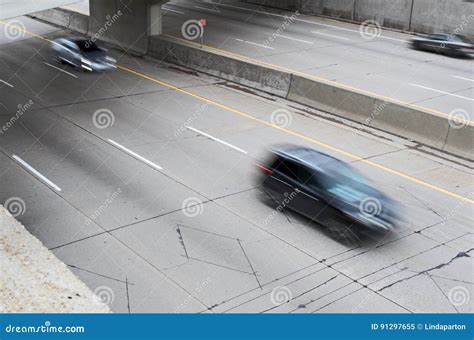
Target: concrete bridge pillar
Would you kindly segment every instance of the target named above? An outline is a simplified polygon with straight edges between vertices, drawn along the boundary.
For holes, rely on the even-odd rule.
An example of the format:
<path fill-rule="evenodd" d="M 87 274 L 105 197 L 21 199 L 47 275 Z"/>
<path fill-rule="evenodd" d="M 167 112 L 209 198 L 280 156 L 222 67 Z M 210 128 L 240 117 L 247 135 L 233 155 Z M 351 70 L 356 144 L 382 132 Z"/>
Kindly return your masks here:
<path fill-rule="evenodd" d="M 168 0 L 89 0 L 90 6 L 89 32 L 93 39 L 102 40 L 115 45 L 126 51 L 138 54 L 143 54 L 147 52 L 148 48 L 148 36 L 161 34 L 162 20 L 161 6 Z"/>

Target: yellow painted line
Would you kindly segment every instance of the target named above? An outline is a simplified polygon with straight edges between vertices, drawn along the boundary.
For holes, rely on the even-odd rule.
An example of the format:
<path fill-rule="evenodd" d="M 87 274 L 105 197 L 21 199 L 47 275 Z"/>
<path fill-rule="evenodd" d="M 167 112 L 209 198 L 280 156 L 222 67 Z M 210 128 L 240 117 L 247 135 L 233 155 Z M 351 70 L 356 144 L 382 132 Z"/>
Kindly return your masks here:
<path fill-rule="evenodd" d="M 240 115 L 263 124 L 274 128 L 313 143 L 320 146 L 346 156 L 393 174 L 423 186 L 474 205 L 474 200 L 455 193 L 445 189 L 423 181 L 393 169 L 384 166 L 348 152 L 299 133 L 285 128 L 280 127 L 269 122 L 212 100 L 206 98 L 175 86 L 159 80 L 123 66 L 117 65 L 118 68 L 156 83 L 205 102 L 212 105 Z M 48 39 L 23 29 L 24 32 L 43 40 L 51 42 L 52 41 Z M 0 20 L 0 23 L 4 25 L 9 25 L 9 24 Z"/>
<path fill-rule="evenodd" d="M 452 118 L 449 114 L 424 107 L 408 103 L 392 98 L 358 88 L 333 81 L 308 74 L 281 66 L 263 61 L 244 56 L 239 54 L 207 45 L 203 45 L 204 48 L 226 54 L 234 56 L 238 58 L 247 60 L 251 62 L 290 73 L 308 78 L 352 91 L 361 93 L 387 101 L 403 105 L 409 107 L 422 110 L 441 117 L 449 119 Z M 201 45 L 188 40 L 179 38 L 165 34 L 162 35 L 201 48 Z M 474 127 L 474 121 L 466 121 L 465 123 Z"/>
<path fill-rule="evenodd" d="M 252 120 L 305 140 L 337 153 L 341 154 L 361 162 L 385 171 L 436 191 L 450 196 L 469 203 L 474 204 L 474 200 L 429 183 L 423 181 L 416 178 L 361 157 L 351 153 L 322 142 L 315 139 L 294 131 L 275 125 L 270 122 L 253 116 L 249 114 L 194 93 L 188 91 L 171 84 L 162 81 L 124 66 L 118 65 L 116 66 L 122 70 L 151 81 L 166 87 L 183 94 L 190 96 L 206 103 L 237 114 Z"/>
<path fill-rule="evenodd" d="M 50 42 L 52 42 L 52 41 L 48 39 L 34 33 L 30 32 L 19 25 L 15 23 L 12 24 L 4 21 L 0 20 L 0 24 L 17 29 L 18 29 L 34 37 Z"/>

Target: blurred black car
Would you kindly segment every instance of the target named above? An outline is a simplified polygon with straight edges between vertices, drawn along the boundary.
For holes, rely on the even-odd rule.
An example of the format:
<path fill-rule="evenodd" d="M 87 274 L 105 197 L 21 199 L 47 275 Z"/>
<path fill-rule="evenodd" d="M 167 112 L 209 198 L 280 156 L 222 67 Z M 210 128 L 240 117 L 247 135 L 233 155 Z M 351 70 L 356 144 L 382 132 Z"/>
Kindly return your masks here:
<path fill-rule="evenodd" d="M 55 39 L 51 44 L 51 48 L 54 58 L 59 62 L 66 63 L 71 65 L 84 71 L 105 71 L 115 69 L 116 60 L 107 55 L 107 50 L 98 46 L 92 41 L 83 39 L 63 38 Z"/>
<path fill-rule="evenodd" d="M 464 36 L 460 35 L 442 34 L 433 34 L 428 36 L 420 36 L 412 39 L 411 44 L 414 49 L 429 51 L 447 55 L 455 57 L 474 57 L 474 44 L 469 39 Z"/>
<path fill-rule="evenodd" d="M 349 165 L 329 155 L 305 147 L 286 145 L 271 150 L 268 161 L 257 164 L 262 176 L 262 186 L 266 192 L 278 206 L 277 210 L 288 208 L 326 226 L 343 233 L 347 232 L 365 234 L 375 232 L 379 235 L 396 229 L 398 207 L 395 202 L 376 189 L 369 185 L 368 181 Z"/>

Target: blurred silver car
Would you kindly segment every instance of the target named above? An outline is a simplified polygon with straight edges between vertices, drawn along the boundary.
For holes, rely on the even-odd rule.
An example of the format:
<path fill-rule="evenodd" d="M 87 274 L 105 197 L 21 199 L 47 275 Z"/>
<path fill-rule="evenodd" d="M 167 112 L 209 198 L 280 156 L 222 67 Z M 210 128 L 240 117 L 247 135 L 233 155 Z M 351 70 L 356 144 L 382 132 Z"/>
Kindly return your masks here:
<path fill-rule="evenodd" d="M 98 46 L 91 40 L 71 38 L 60 38 L 55 40 L 51 44 L 51 48 L 54 58 L 59 62 L 69 64 L 84 71 L 105 71 L 115 69 L 116 60 L 107 55 L 107 50 Z"/>
<path fill-rule="evenodd" d="M 414 49 L 429 51 L 456 57 L 474 57 L 474 43 L 470 41 L 467 37 L 461 35 L 451 34 L 444 34 L 439 33 L 425 36 L 419 36 L 411 40 L 411 44 Z"/>

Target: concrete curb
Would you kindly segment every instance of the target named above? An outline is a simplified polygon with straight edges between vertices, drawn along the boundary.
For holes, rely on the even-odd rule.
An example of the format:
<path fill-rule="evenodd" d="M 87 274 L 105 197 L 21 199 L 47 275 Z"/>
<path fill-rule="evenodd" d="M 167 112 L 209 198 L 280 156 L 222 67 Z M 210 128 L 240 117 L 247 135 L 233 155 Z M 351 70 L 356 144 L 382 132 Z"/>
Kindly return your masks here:
<path fill-rule="evenodd" d="M 109 307 L 101 302 L 97 296 L 68 269 L 66 265 L 59 260 L 20 224 L 11 215 L 1 204 L 0 207 L 0 313 L 110 313 Z"/>

